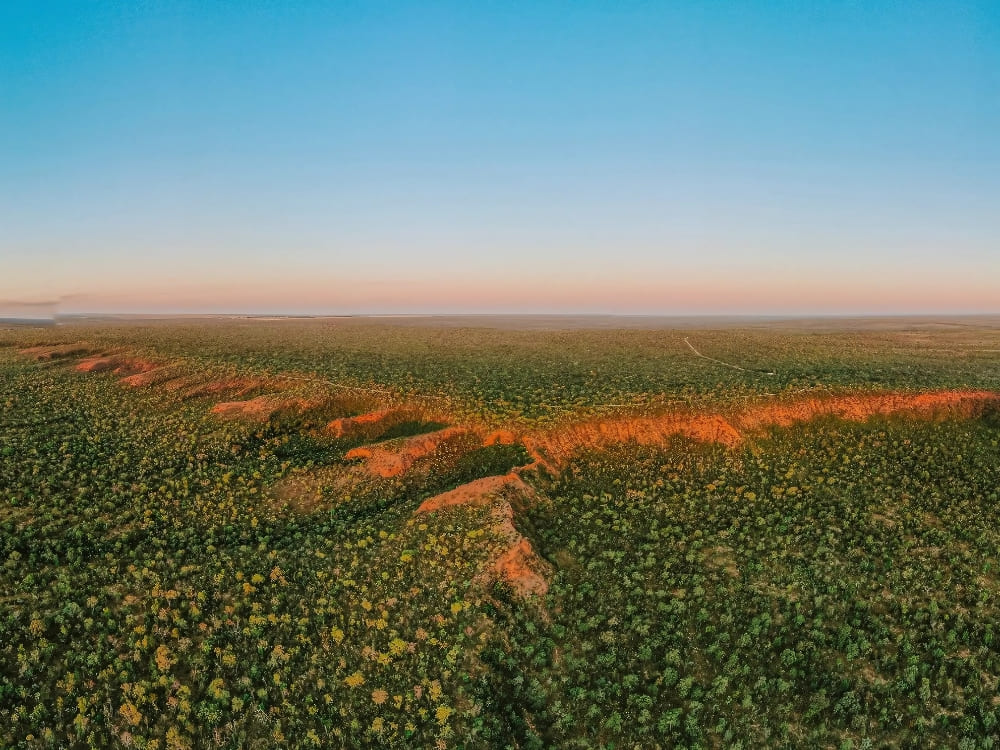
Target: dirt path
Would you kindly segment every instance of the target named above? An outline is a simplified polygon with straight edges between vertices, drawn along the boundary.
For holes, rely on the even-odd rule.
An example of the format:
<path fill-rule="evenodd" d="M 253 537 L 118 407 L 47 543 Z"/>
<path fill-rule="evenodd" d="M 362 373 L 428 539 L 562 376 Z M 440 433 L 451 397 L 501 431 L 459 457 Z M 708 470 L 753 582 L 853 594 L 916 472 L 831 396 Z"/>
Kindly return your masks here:
<path fill-rule="evenodd" d="M 684 337 L 683 341 L 688 347 L 697 357 L 743 372 L 752 372 L 746 368 L 711 357 L 703 354 L 691 344 L 688 337 Z M 774 376 L 776 373 L 772 371 L 752 371 Z"/>

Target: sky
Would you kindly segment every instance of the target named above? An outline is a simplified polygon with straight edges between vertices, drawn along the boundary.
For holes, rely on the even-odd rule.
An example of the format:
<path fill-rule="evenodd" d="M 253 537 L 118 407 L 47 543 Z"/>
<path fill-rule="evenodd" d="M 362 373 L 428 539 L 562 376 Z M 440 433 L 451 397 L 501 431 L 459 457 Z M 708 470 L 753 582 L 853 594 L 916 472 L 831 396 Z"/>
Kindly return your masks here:
<path fill-rule="evenodd" d="M 86 2 L 6 0 L 0 4 L 0 303 L 59 301 L 64 312 L 450 313 L 831 314 L 1000 312 L 1000 2 L 542 2 Z"/>

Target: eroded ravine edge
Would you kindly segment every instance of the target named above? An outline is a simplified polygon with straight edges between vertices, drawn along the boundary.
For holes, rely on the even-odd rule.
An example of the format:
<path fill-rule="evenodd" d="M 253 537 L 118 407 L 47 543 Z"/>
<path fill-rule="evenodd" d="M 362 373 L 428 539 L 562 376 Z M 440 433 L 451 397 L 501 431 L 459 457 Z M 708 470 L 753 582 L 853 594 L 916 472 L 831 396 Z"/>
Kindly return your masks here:
<path fill-rule="evenodd" d="M 859 422 L 876 416 L 901 415 L 921 419 L 974 418 L 1000 406 L 1000 393 L 980 390 L 941 390 L 918 392 L 877 392 L 832 394 L 822 397 L 775 399 L 720 412 L 681 412 L 565 420 L 562 424 L 544 429 L 519 429 L 463 423 L 445 410 L 416 403 L 391 403 L 353 387 L 338 388 L 329 380 L 321 387 L 311 379 L 284 375 L 224 377 L 192 373 L 174 363 L 123 352 L 107 352 L 84 343 L 25 348 L 19 353 L 40 362 L 64 361 L 80 372 L 116 375 L 123 385 L 135 388 L 161 388 L 187 398 L 220 398 L 208 410 L 218 418 L 264 422 L 283 415 L 304 415 L 327 408 L 331 398 L 351 398 L 355 414 L 333 418 L 324 429 L 329 437 L 360 440 L 361 444 L 346 452 L 344 459 L 360 461 L 362 469 L 374 478 L 404 477 L 418 461 L 459 442 L 466 446 L 520 445 L 531 460 L 503 475 L 478 478 L 423 501 L 415 514 L 490 507 L 491 531 L 506 546 L 483 576 L 483 582 L 502 581 L 523 598 L 546 594 L 553 566 L 536 552 L 529 538 L 516 529 L 519 510 L 535 501 L 536 490 L 525 478 L 535 474 L 556 476 L 576 452 L 621 443 L 661 445 L 678 436 L 733 448 L 773 427 L 786 427 L 824 416 Z M 393 427 L 407 421 L 445 424 L 439 429 L 393 440 L 380 439 Z M 304 380 L 310 383 L 305 394 L 294 383 Z"/>

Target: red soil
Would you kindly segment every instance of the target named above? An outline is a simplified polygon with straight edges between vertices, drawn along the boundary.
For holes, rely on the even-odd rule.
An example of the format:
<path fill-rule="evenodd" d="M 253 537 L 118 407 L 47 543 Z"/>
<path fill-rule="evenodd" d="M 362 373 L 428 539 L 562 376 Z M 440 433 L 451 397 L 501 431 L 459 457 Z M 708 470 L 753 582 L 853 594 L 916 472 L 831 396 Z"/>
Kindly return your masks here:
<path fill-rule="evenodd" d="M 82 360 L 77 364 L 75 369 L 80 372 L 89 373 L 112 372 L 125 376 L 149 372 L 157 368 L 156 364 L 147 360 L 110 355 L 112 356 L 100 356 L 88 357 Z"/>
<path fill-rule="evenodd" d="M 516 487 L 528 492 L 528 486 L 515 474 L 511 473 L 506 475 L 485 477 L 462 485 L 452 490 L 427 499 L 417 509 L 418 513 L 434 512 L 443 508 L 461 505 L 474 507 L 487 505 L 493 501 L 501 490 L 508 487 Z"/>
<path fill-rule="evenodd" d="M 329 434 L 336 438 L 348 437 L 367 432 L 371 428 L 387 427 L 401 420 L 402 415 L 396 410 L 387 409 L 363 414 L 351 417 L 346 417 L 333 420 L 327 425 L 326 430 Z"/>
<path fill-rule="evenodd" d="M 345 454 L 345 459 L 363 459 L 368 471 L 374 475 L 386 478 L 399 476 L 406 472 L 416 461 L 434 453 L 444 444 L 467 434 L 468 430 L 458 427 L 449 427 L 444 429 L 408 438 L 394 448 L 387 445 L 377 445 L 354 448 Z"/>
<path fill-rule="evenodd" d="M 632 442 L 642 445 L 660 444 L 675 436 L 685 436 L 699 441 L 717 443 L 732 447 L 740 443 L 745 435 L 774 426 L 785 427 L 822 416 L 831 416 L 854 421 L 863 421 L 877 415 L 901 414 L 924 418 L 962 417 L 969 418 L 981 415 L 989 406 L 1000 403 L 1000 394 L 983 391 L 942 391 L 919 394 L 887 393 L 827 397 L 758 405 L 736 412 L 728 419 L 719 414 L 691 415 L 673 414 L 645 417 L 624 417 L 590 421 L 567 425 L 560 429 L 538 434 L 524 443 L 529 450 L 561 461 L 580 447 Z"/>
<path fill-rule="evenodd" d="M 664 415 L 657 417 L 643 417 L 606 419 L 568 425 L 559 430 L 538 435 L 531 443 L 537 455 L 536 464 L 548 466 L 542 455 L 550 457 L 558 461 L 570 455 L 579 448 L 631 442 L 642 445 L 656 445 L 666 442 L 670 437 L 680 435 L 707 442 L 717 442 L 732 446 L 740 442 L 741 436 L 727 421 L 717 415 L 699 416 Z"/>
<path fill-rule="evenodd" d="M 197 386 L 203 382 L 201 377 L 193 375 L 183 375 L 174 377 L 160 383 L 160 387 L 169 392 L 176 392 Z"/>
<path fill-rule="evenodd" d="M 486 436 L 483 441 L 483 445 L 486 447 L 497 445 L 502 445 L 506 446 L 513 445 L 517 442 L 517 436 L 512 432 L 508 430 L 497 430 Z"/>
<path fill-rule="evenodd" d="M 450 507 L 478 507 L 494 505 L 492 532 L 505 541 L 507 548 L 493 563 L 484 577 L 485 581 L 498 579 L 504 581 L 520 596 L 543 595 L 548 591 L 547 575 L 550 565 L 536 553 L 531 544 L 515 527 L 512 500 L 531 497 L 533 490 L 515 474 L 482 478 L 426 500 L 418 509 L 416 513 L 427 513 Z M 506 498 L 502 496 L 508 489 L 511 493 Z"/>
<path fill-rule="evenodd" d="M 131 358 L 124 361 L 114 372 L 119 375 L 125 377 L 130 377 L 133 375 L 146 373 L 157 370 L 161 365 L 147 360 Z"/>
<path fill-rule="evenodd" d="M 530 471 L 544 470 L 553 475 L 558 474 L 552 465 L 542 454 L 542 447 L 539 441 L 535 438 L 526 435 L 522 440 L 522 444 L 531 459 L 530 463 L 513 469 L 513 472 L 519 474 Z"/>
<path fill-rule="evenodd" d="M 152 385 L 159 382 L 168 374 L 170 370 L 169 366 L 164 366 L 127 376 L 121 378 L 120 382 L 131 387 L 144 387 Z"/>
<path fill-rule="evenodd" d="M 654 445 L 666 442 L 670 437 L 680 435 L 704 442 L 714 442 L 732 446 L 740 442 L 741 436 L 733 426 L 719 415 L 700 415 L 690 416 L 670 414 L 652 417 L 618 418 L 570 425 L 557 432 L 547 434 L 539 440 L 539 447 L 548 455 L 559 457 L 570 454 L 578 447 L 630 442 L 642 445 Z"/>
<path fill-rule="evenodd" d="M 756 430 L 770 426 L 787 426 L 812 419 L 819 416 L 832 416 L 852 421 L 864 421 L 875 415 L 902 414 L 923 417 L 956 417 L 969 418 L 981 415 L 988 406 L 1000 402 L 1000 395 L 982 391 L 941 391 L 919 394 L 886 393 L 882 394 L 837 396 L 821 399 L 809 399 L 796 402 L 761 405 L 747 410 L 737 416 L 736 421 L 744 430 Z"/>
<path fill-rule="evenodd" d="M 120 358 L 112 356 L 104 357 L 98 356 L 96 357 L 89 357 L 82 360 L 76 365 L 75 369 L 80 372 L 89 373 L 96 373 L 114 370 L 119 364 Z"/>
<path fill-rule="evenodd" d="M 539 571 L 541 561 L 528 540 L 521 536 L 511 547 L 498 558 L 494 564 L 493 569 L 498 576 L 509 584 L 515 592 L 522 596 L 537 595 L 544 595 L 548 590 L 548 583 L 546 579 Z"/>
<path fill-rule="evenodd" d="M 221 402 L 212 407 L 211 413 L 225 419 L 245 419 L 251 421 L 265 422 L 272 417 L 280 413 L 301 413 L 317 405 L 303 399 L 284 399 L 269 395 L 243 401 Z"/>

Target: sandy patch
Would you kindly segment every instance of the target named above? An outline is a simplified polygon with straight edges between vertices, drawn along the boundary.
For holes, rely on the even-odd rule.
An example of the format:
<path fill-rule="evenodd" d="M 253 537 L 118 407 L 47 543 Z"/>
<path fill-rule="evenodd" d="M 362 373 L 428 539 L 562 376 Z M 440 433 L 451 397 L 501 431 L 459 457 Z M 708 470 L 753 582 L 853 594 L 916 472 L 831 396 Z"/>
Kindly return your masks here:
<path fill-rule="evenodd" d="M 548 590 L 548 577 L 551 573 L 551 565 L 537 554 L 530 541 L 519 532 L 514 524 L 515 513 L 511 501 L 522 501 L 533 497 L 533 490 L 514 473 L 504 475 L 487 477 L 467 483 L 449 491 L 428 499 L 417 510 L 417 514 L 437 511 L 445 508 L 494 506 L 491 515 L 493 533 L 500 538 L 505 548 L 482 575 L 482 582 L 487 584 L 499 580 L 509 585 L 515 594 L 524 597 L 545 594 Z M 502 496 L 508 491 L 507 497 Z"/>
<path fill-rule="evenodd" d="M 955 417 L 970 418 L 981 415 L 989 406 L 1000 402 L 1000 395 L 984 391 L 939 391 L 919 394 L 890 393 L 838 396 L 756 406 L 738 415 L 735 420 L 739 426 L 747 430 L 755 430 L 773 426 L 786 426 L 824 416 L 832 416 L 851 421 L 864 421 L 876 415 L 905 414 L 922 417 Z"/>
<path fill-rule="evenodd" d="M 88 357 L 80 361 L 75 367 L 78 372 L 89 373 L 97 373 L 115 370 L 119 366 L 120 358 L 113 356 L 98 356 L 96 357 Z"/>
<path fill-rule="evenodd" d="M 147 387 L 161 382 L 166 378 L 170 378 L 173 367 L 169 366 L 163 366 L 126 376 L 121 378 L 120 382 L 125 385 L 132 387 Z"/>
<path fill-rule="evenodd" d="M 505 582 L 520 596 L 543 595 L 548 592 L 548 577 L 552 574 L 551 564 L 538 555 L 530 541 L 519 532 L 514 525 L 514 511 L 509 502 L 502 502 L 493 513 L 496 523 L 494 530 L 507 540 L 509 547 L 495 560 L 490 573 L 495 578 Z"/>

